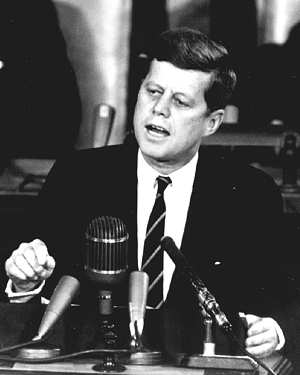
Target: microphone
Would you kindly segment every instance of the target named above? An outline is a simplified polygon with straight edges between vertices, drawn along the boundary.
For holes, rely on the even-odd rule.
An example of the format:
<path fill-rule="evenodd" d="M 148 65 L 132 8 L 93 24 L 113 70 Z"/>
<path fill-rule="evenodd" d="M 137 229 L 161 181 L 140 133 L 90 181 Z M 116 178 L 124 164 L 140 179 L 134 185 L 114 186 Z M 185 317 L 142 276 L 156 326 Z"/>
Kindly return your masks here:
<path fill-rule="evenodd" d="M 130 273 L 129 284 L 129 312 L 130 322 L 129 324 L 131 336 L 134 340 L 139 341 L 140 337 L 141 338 L 144 326 L 144 320 L 146 308 L 147 297 L 149 281 L 149 277 L 148 274 L 142 271 L 134 271 Z"/>
<path fill-rule="evenodd" d="M 118 284 L 124 279 L 128 268 L 128 243 L 129 235 L 127 232 L 125 224 L 119 218 L 108 216 L 102 216 L 93 219 L 89 224 L 85 232 L 86 246 L 86 255 L 84 269 L 89 280 L 103 287 L 109 288 Z"/>
<path fill-rule="evenodd" d="M 40 341 L 42 341 L 51 330 L 59 319 L 70 305 L 74 297 L 79 290 L 80 284 L 78 280 L 72 276 L 66 275 L 62 276 L 54 290 L 54 291 L 46 308 L 39 326 L 37 335 L 30 341 L 36 345 L 33 347 L 23 348 L 18 351 L 17 357 L 24 359 L 39 359 L 52 358 L 58 356 L 60 353 L 60 348 L 49 344 L 39 345 Z"/>
<path fill-rule="evenodd" d="M 47 333 L 51 330 L 57 321 L 63 314 L 70 304 L 76 294 L 79 290 L 80 285 L 79 281 L 75 278 L 68 275 L 64 275 L 59 281 L 57 285 L 54 290 L 49 303 L 46 308 L 39 327 L 37 335 L 33 339 L 33 341 L 38 341 L 45 337 Z"/>
<path fill-rule="evenodd" d="M 145 345 L 144 342 L 145 341 L 143 336 L 144 320 L 146 309 L 147 296 L 148 292 L 149 278 L 148 274 L 142 271 L 134 271 L 130 273 L 129 284 L 129 314 L 130 320 L 129 325 L 131 337 L 130 348 L 131 346 L 131 355 L 127 362 L 127 363 L 137 365 L 150 365 L 163 363 L 162 351 L 152 350 Z"/>
<path fill-rule="evenodd" d="M 182 273 L 188 278 L 196 292 L 200 305 L 203 307 L 207 314 L 214 318 L 218 325 L 222 328 L 227 331 L 232 331 L 232 326 L 225 314 L 221 311 L 220 307 L 215 298 L 208 290 L 203 282 L 196 273 L 189 263 L 183 254 L 177 247 L 175 243 L 172 238 L 166 236 L 161 239 L 161 245 L 162 249 L 166 251 L 175 264 Z"/>
<path fill-rule="evenodd" d="M 220 307 L 215 298 L 209 291 L 191 266 L 182 252 L 177 247 L 174 241 L 171 237 L 166 236 L 161 239 L 161 248 L 166 251 L 180 271 L 188 278 L 196 292 L 200 305 L 206 314 L 215 320 L 215 321 L 238 345 L 240 350 L 245 353 L 247 357 L 240 356 L 232 357 L 228 356 L 228 365 L 231 361 L 230 367 L 233 369 L 244 371 L 246 367 L 253 369 L 259 365 L 269 373 L 275 375 L 274 371 L 262 361 L 247 351 L 240 343 L 233 333 L 232 326 L 225 314 L 221 311 Z M 203 369 L 204 368 L 225 369 L 225 363 L 222 356 L 208 356 L 208 361 L 204 360 L 207 355 L 200 356 L 196 354 L 183 359 L 181 363 L 188 367 L 199 368 Z M 211 337 L 206 336 L 204 344 L 211 342 Z M 254 361 L 254 364 L 249 362 Z"/>
<path fill-rule="evenodd" d="M 118 337 L 113 316 L 112 292 L 113 288 L 124 280 L 128 269 L 128 241 L 129 235 L 124 224 L 121 219 L 109 216 L 101 216 L 93 219 L 87 227 L 85 234 L 86 254 L 84 267 L 85 273 L 88 279 L 99 287 L 98 294 L 98 308 L 101 316 L 100 329 L 104 344 L 104 348 L 108 350 L 104 357 L 102 362 L 92 367 L 98 371 L 122 371 L 126 368 L 122 364 L 118 363 L 114 355 L 118 352 L 116 346 Z"/>
<path fill-rule="evenodd" d="M 112 285 L 119 282 L 124 277 L 127 266 L 127 244 L 128 236 L 125 226 L 120 219 L 109 217 L 100 217 L 95 219 L 89 224 L 85 234 L 87 242 L 86 251 L 86 260 L 85 269 L 90 279 L 105 286 Z M 55 289 L 47 306 L 36 335 L 33 340 L 37 341 L 43 338 L 52 328 L 70 304 L 76 294 L 79 290 L 80 284 L 78 280 L 73 276 L 65 275 L 59 281 Z"/>

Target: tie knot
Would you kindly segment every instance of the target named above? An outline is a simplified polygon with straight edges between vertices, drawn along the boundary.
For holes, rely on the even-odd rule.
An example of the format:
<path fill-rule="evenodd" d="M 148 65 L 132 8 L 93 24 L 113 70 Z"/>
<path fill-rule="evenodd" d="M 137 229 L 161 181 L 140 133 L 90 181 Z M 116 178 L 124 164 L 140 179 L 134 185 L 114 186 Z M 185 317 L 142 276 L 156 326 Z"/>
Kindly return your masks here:
<path fill-rule="evenodd" d="M 166 176 L 158 176 L 157 179 L 158 187 L 157 194 L 163 194 L 167 186 L 172 182 L 170 177 Z"/>

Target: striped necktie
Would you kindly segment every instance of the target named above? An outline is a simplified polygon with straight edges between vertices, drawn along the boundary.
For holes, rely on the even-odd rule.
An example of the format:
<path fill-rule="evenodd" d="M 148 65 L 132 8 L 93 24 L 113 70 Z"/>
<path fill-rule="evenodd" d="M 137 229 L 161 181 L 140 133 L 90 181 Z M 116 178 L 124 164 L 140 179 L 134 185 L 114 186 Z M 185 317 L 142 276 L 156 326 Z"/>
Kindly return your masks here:
<path fill-rule="evenodd" d="M 148 274 L 149 278 L 149 285 L 147 301 L 147 305 L 159 309 L 163 303 L 163 253 L 160 246 L 160 241 L 164 234 L 164 230 L 166 209 L 164 199 L 164 192 L 167 186 L 171 183 L 170 177 L 158 176 L 156 180 L 158 185 L 155 202 L 148 222 L 146 233 L 142 263 L 142 270 Z"/>

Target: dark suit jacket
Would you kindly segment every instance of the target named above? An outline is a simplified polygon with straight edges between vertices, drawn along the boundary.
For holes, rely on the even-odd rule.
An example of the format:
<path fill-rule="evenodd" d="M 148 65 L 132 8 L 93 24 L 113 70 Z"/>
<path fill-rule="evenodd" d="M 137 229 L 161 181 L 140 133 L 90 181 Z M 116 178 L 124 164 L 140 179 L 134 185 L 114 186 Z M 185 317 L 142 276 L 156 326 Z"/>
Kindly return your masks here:
<path fill-rule="evenodd" d="M 288 250 L 283 247 L 282 230 L 282 205 L 280 193 L 272 179 L 262 171 L 249 166 L 242 166 L 232 161 L 210 157 L 200 151 L 191 200 L 181 249 L 230 319 L 237 320 L 237 311 L 272 317 L 279 323 L 286 337 L 285 351 L 295 352 L 300 313 L 299 297 L 291 276 L 282 259 L 282 253 Z M 129 144 L 96 149 L 77 151 L 57 163 L 49 174 L 40 197 L 36 228 L 40 229 L 34 234 L 44 240 L 57 262 L 56 270 L 47 284 L 46 292 L 50 293 L 60 276 L 82 268 L 84 253 L 84 233 L 88 223 L 96 216 L 115 216 L 123 219 L 129 234 L 129 271 L 137 269 L 136 209 L 137 199 L 137 149 Z M 168 331 L 167 351 L 176 352 L 201 351 L 202 318 L 198 306 L 197 299 L 189 282 L 176 270 L 173 276 L 168 297 L 162 312 L 164 319 L 159 319 L 159 332 Z M 127 304 L 127 285 L 125 281 L 114 293 L 115 304 Z M 81 296 L 86 302 L 90 297 L 83 286 Z M 221 342 L 225 340 L 222 334 L 215 332 Z M 221 344 L 217 348 L 217 352 L 223 350 Z M 157 338 L 157 330 L 154 336 L 153 343 Z M 82 274 L 82 284 L 86 284 Z"/>

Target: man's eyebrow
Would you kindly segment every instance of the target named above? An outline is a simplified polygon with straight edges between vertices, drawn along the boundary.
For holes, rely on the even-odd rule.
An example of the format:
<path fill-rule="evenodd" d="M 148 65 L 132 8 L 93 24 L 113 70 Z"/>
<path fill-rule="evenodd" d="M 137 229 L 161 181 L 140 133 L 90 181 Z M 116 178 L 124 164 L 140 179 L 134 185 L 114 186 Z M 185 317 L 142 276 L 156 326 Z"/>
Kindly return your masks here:
<path fill-rule="evenodd" d="M 154 81 L 150 80 L 149 81 L 145 80 L 144 83 L 144 85 L 149 86 L 149 85 L 154 86 L 157 88 L 162 89 L 160 90 L 164 90 L 163 86 L 158 83 Z"/>
<path fill-rule="evenodd" d="M 156 82 L 152 80 L 145 80 L 145 83 L 150 84 L 151 84 L 158 86 L 162 86 Z"/>
<path fill-rule="evenodd" d="M 180 91 L 176 91 L 172 92 L 172 94 L 173 97 L 178 96 L 184 97 L 183 98 L 191 103 L 194 103 L 195 101 L 194 97 L 190 94 Z M 151 79 L 147 80 L 146 78 L 144 81 L 144 85 L 152 85 L 162 90 L 164 90 L 164 87 L 155 81 L 154 81 Z"/>

